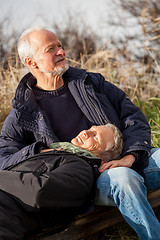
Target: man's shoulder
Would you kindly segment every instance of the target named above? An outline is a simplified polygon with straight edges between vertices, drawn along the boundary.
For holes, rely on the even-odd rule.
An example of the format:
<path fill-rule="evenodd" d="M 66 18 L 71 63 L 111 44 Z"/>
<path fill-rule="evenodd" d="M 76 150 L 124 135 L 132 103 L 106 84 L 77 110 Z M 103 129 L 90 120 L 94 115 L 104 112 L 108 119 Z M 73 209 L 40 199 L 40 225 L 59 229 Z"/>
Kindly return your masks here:
<path fill-rule="evenodd" d="M 86 82 L 91 83 L 97 82 L 97 83 L 102 80 L 104 80 L 104 77 L 99 73 L 87 71 L 86 69 L 72 67 L 70 66 L 68 70 L 65 72 L 63 76 L 64 80 L 65 80 L 69 82 L 73 81 L 77 81 L 81 80 L 81 81 L 85 80 L 86 85 L 88 83 Z"/>
<path fill-rule="evenodd" d="M 95 91 L 98 92 L 103 92 L 104 90 L 108 92 L 108 94 L 115 92 L 116 93 L 117 91 L 118 95 L 120 92 L 122 95 L 123 91 L 122 90 L 112 83 L 106 80 L 102 74 L 100 73 L 87 71 L 86 69 L 82 69 L 71 67 L 69 67 L 69 68 L 63 76 L 65 81 L 70 85 L 71 82 L 78 86 L 78 88 L 83 81 L 84 81 L 84 84 L 90 86 L 88 85 L 92 85 Z"/>
<path fill-rule="evenodd" d="M 20 81 L 18 86 L 24 85 L 26 83 L 29 87 L 30 88 L 34 87 L 32 86 L 36 84 L 36 82 L 37 82 L 35 77 L 29 72 L 25 74 Z"/>
<path fill-rule="evenodd" d="M 81 69 L 73 67 L 70 66 L 68 70 L 63 74 L 63 78 L 67 80 L 75 80 L 83 78 L 86 74 L 86 70 L 85 69 Z"/>

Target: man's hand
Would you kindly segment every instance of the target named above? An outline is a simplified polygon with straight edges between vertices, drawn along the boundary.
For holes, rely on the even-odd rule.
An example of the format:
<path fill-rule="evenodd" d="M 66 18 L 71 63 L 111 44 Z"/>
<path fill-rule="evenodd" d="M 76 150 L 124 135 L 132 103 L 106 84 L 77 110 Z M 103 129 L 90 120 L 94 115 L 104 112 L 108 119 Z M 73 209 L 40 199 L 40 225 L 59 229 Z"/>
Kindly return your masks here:
<path fill-rule="evenodd" d="M 102 172 L 107 169 L 109 169 L 117 167 L 126 167 L 130 168 L 134 162 L 135 161 L 135 157 L 132 155 L 128 155 L 126 156 L 125 156 L 119 160 L 115 160 L 108 162 L 102 162 L 100 168 L 99 166 L 99 171 Z"/>

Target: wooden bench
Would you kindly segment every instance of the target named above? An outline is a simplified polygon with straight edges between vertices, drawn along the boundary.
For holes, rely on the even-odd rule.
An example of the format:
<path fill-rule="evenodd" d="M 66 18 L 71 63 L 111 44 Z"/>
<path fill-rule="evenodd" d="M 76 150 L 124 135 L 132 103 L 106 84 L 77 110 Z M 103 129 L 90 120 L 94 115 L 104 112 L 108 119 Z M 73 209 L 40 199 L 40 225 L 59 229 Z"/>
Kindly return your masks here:
<path fill-rule="evenodd" d="M 29 240 L 77 240 L 81 239 L 106 228 L 114 225 L 123 221 L 124 221 L 123 217 L 122 216 L 116 207 L 95 207 L 94 211 L 88 214 L 78 216 L 76 220 L 70 224 L 66 226 L 59 226 L 44 230 L 43 232 L 30 238 Z M 153 209 L 154 208 L 160 206 L 160 189 L 157 190 L 149 193 L 148 194 L 148 199 Z"/>

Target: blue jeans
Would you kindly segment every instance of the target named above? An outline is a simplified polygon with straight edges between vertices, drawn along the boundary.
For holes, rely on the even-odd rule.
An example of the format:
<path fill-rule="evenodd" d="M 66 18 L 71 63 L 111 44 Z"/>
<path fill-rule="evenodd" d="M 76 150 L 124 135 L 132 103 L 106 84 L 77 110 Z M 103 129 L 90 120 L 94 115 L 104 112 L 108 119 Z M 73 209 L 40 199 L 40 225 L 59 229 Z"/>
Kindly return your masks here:
<path fill-rule="evenodd" d="M 153 148 L 151 151 L 151 155 L 149 159 L 149 166 L 144 170 L 145 174 L 145 183 L 147 187 L 148 190 L 155 190 L 159 188 L 160 188 L 160 148 Z"/>
<path fill-rule="evenodd" d="M 137 173 L 129 168 L 121 167 L 106 170 L 101 174 L 97 180 L 97 190 L 95 202 L 95 205 L 112 206 L 116 206 L 119 210 L 128 224 L 134 229 L 138 236 L 140 240 L 156 240 L 160 239 L 160 224 L 157 219 L 146 197 L 147 193 L 147 189 L 144 183 L 144 179 Z M 160 187 L 160 170 L 159 172 L 159 176 L 158 185 L 156 180 L 154 181 L 154 177 L 158 177 L 157 170 L 153 172 L 153 168 L 151 167 L 155 161 L 158 157 L 153 154 L 150 158 L 150 162 L 149 166 L 145 169 L 146 179 L 146 183 L 148 188 L 153 190 Z M 152 187 L 152 181 L 157 186 Z M 160 148 L 159 150 L 159 157 L 160 155 Z M 159 162 L 160 164 L 160 157 Z M 151 180 L 148 179 L 151 178 Z"/>

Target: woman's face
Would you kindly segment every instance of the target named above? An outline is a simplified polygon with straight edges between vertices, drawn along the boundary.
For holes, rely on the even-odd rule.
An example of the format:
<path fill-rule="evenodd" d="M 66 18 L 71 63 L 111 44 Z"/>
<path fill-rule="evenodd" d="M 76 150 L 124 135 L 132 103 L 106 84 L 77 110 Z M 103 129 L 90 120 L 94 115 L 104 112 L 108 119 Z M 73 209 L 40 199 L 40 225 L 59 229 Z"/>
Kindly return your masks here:
<path fill-rule="evenodd" d="M 111 127 L 105 126 L 92 126 L 90 129 L 81 131 L 78 136 L 77 136 L 73 139 L 72 139 L 71 143 L 86 150 L 88 150 L 92 152 L 96 155 L 99 156 L 106 150 L 109 145 L 114 144 L 114 133 Z"/>

